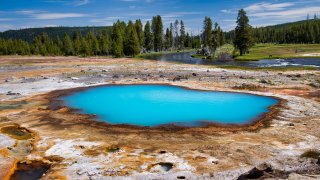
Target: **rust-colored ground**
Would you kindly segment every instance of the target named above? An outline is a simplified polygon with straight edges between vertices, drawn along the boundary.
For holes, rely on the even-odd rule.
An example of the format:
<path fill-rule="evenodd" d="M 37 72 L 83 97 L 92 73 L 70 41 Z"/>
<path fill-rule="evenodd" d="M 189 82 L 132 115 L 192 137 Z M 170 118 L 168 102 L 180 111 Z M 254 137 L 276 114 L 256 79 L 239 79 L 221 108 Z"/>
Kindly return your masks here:
<path fill-rule="evenodd" d="M 14 145 L 0 145 L 0 162 L 5 161 L 6 165 L 1 166 L 0 177 L 4 177 L 15 161 L 24 161 L 41 160 L 52 165 L 50 170 L 45 175 L 49 178 L 65 178 L 74 179 L 107 176 L 123 176 L 137 178 L 160 176 L 169 179 L 175 178 L 179 175 L 191 178 L 198 177 L 220 179 L 227 179 L 236 177 L 247 170 L 264 162 L 268 162 L 279 169 L 289 166 L 300 168 L 311 168 L 307 166 L 301 166 L 295 162 L 287 159 L 299 159 L 299 155 L 309 149 L 318 149 L 320 145 L 320 118 L 319 89 L 309 85 L 316 82 L 320 77 L 319 71 L 291 71 L 285 72 L 258 70 L 253 71 L 235 70 L 225 70 L 213 67 L 167 63 L 129 59 L 125 59 L 58 57 L 49 58 L 35 57 L 2 57 L 0 61 L 0 66 L 4 68 L 0 73 L 0 79 L 2 86 L 0 90 L 1 105 L 0 118 L 0 128 L 17 125 L 18 129 L 22 127 L 33 133 L 33 139 L 18 139 L 4 131 L 0 133 L 7 142 L 10 138 L 16 141 Z M 246 127 L 230 127 L 212 126 L 204 128 L 183 128 L 168 126 L 156 128 L 146 128 L 127 126 L 111 125 L 93 120 L 91 116 L 75 114 L 72 110 L 60 106 L 54 102 L 54 98 L 71 90 L 61 90 L 106 83 L 113 84 L 163 83 L 204 90 L 234 91 L 272 96 L 282 99 L 281 105 L 274 107 L 269 115 L 265 116 L 263 120 Z M 173 163 L 171 171 L 163 172 L 158 163 Z M 251 84 L 254 89 L 235 90 L 244 84 Z M 17 107 L 11 106 L 23 100 L 27 102 Z M 12 91 L 21 95 L 7 95 L 7 91 Z M 261 78 L 271 83 L 261 83 Z"/>

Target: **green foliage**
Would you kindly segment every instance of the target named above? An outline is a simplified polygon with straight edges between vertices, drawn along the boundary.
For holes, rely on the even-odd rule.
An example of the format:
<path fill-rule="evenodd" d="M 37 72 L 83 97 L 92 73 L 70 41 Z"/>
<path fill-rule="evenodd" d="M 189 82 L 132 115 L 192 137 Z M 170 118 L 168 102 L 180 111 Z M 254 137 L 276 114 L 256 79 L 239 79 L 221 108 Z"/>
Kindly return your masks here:
<path fill-rule="evenodd" d="M 173 40 L 173 48 L 178 49 L 179 47 L 179 21 L 177 20 L 175 20 L 173 28 L 173 37 L 174 35 Z"/>
<path fill-rule="evenodd" d="M 249 50 L 253 45 L 252 27 L 249 24 L 249 19 L 246 14 L 246 12 L 242 9 L 241 9 L 238 14 L 237 22 L 237 26 L 235 30 L 235 35 L 234 44 L 236 48 L 240 51 L 240 56 L 241 56 L 249 52 Z"/>
<path fill-rule="evenodd" d="M 204 47 L 209 47 L 210 49 L 213 45 L 212 40 L 213 40 L 212 27 L 212 23 L 213 25 L 211 18 L 206 16 L 203 23 L 203 35 L 202 33 L 203 39 L 203 43 Z"/>
<path fill-rule="evenodd" d="M 312 19 L 301 21 L 290 23 L 281 24 L 279 25 L 256 28 L 253 29 L 254 42 L 258 43 L 266 43 L 289 44 L 320 44 L 320 20 L 316 18 Z M 235 31 L 231 31 L 224 34 L 227 42 L 232 42 L 235 37 Z"/>
<path fill-rule="evenodd" d="M 251 54 L 246 54 L 242 56 L 236 56 L 239 54 L 235 54 L 235 59 L 238 60 L 243 60 L 247 61 L 263 59 L 267 59 L 286 58 L 293 58 L 302 57 L 307 58 L 304 54 L 318 53 L 320 48 L 320 44 L 257 44 L 251 48 L 250 53 Z"/>
<path fill-rule="evenodd" d="M 35 37 L 39 36 L 43 34 L 47 34 L 50 39 L 53 39 L 58 37 L 63 40 L 64 35 L 67 34 L 71 37 L 73 36 L 74 32 L 78 32 L 83 36 L 85 36 L 88 32 L 93 31 L 99 33 L 103 31 L 107 31 L 110 35 L 112 28 L 113 27 L 107 26 L 99 26 L 97 27 L 54 27 L 34 28 L 30 28 L 18 30 L 9 30 L 4 32 L 0 32 L 0 38 L 5 39 L 11 39 L 16 40 L 20 39 L 21 40 L 29 42 L 27 43 L 31 43 L 34 41 Z"/>
<path fill-rule="evenodd" d="M 179 37 L 180 41 L 180 49 L 184 49 L 185 45 L 186 37 L 186 35 L 184 23 L 181 19 L 180 24 L 180 39 Z"/>
<path fill-rule="evenodd" d="M 113 25 L 112 36 L 112 52 L 115 57 L 122 57 L 124 54 L 123 49 L 123 45 L 124 41 L 123 40 L 123 36 L 124 32 L 122 28 L 123 27 L 119 21 Z"/>
<path fill-rule="evenodd" d="M 111 41 L 109 36 L 107 32 L 105 31 L 103 31 L 98 37 L 100 49 L 100 55 L 109 55 L 111 50 Z"/>
<path fill-rule="evenodd" d="M 156 15 L 158 16 L 154 16 L 152 20 L 152 24 L 151 27 L 153 35 L 154 50 L 157 52 L 161 51 L 163 46 L 162 37 L 163 39 L 163 26 L 162 19 L 160 15 Z"/>
<path fill-rule="evenodd" d="M 1 40 L 0 38 L 0 55 L 29 55 L 31 52 L 29 44 L 27 42 L 20 40 Z"/>
<path fill-rule="evenodd" d="M 295 23 L 273 26 L 262 28 L 258 28 L 254 29 L 255 40 L 260 43 L 267 43 L 265 42 L 274 43 L 284 44 L 289 43 L 306 43 L 313 44 L 320 43 L 320 20 L 316 19 L 312 20 L 308 20 Z"/>
<path fill-rule="evenodd" d="M 145 38 L 143 30 L 143 26 L 141 21 L 139 18 L 137 21 L 136 19 L 135 26 L 136 31 L 139 41 L 139 45 L 141 49 L 144 45 Z"/>
<path fill-rule="evenodd" d="M 86 42 L 87 40 L 89 50 L 88 51 L 90 56 L 94 55 L 98 55 L 98 54 L 100 51 L 99 43 L 96 37 L 93 33 L 94 32 L 89 32 L 86 37 Z"/>
<path fill-rule="evenodd" d="M 201 37 L 199 36 L 192 36 L 191 39 L 191 44 L 193 49 L 197 49 L 201 47 Z"/>
<path fill-rule="evenodd" d="M 73 43 L 69 35 L 67 34 L 65 34 L 63 41 L 63 51 L 65 56 L 69 56 L 74 55 L 74 52 Z M 41 51 L 40 51 L 43 56 L 42 52 L 42 48 Z"/>
<path fill-rule="evenodd" d="M 171 34 L 169 28 L 166 29 L 165 40 L 165 50 L 167 50 L 171 48 Z"/>
<path fill-rule="evenodd" d="M 213 22 L 210 17 L 205 17 L 203 24 L 203 31 L 202 36 L 203 42 L 203 46 L 210 49 L 210 50 L 213 54 L 213 57 L 215 54 L 216 49 L 221 46 L 224 44 L 224 38 L 221 37 L 224 36 L 224 35 L 218 23 L 215 23 L 214 30 L 213 27 Z"/>
<path fill-rule="evenodd" d="M 213 31 L 213 35 L 212 46 L 213 51 L 215 52 L 216 50 L 220 45 L 220 36 L 221 30 L 218 24 L 219 23 L 215 23 L 215 27 Z"/>
<path fill-rule="evenodd" d="M 145 38 L 145 42 L 144 46 L 148 52 L 152 50 L 153 48 L 153 35 L 151 31 L 151 26 L 149 21 L 148 20 L 145 26 L 144 32 Z"/>
<path fill-rule="evenodd" d="M 124 52 L 126 55 L 134 57 L 135 55 L 139 54 L 140 50 L 139 45 L 139 41 L 137 33 L 134 25 L 132 21 L 129 21 L 128 25 L 126 29 L 125 47 Z"/>
<path fill-rule="evenodd" d="M 175 41 L 173 33 L 174 33 L 174 28 L 172 23 L 170 23 L 170 27 L 169 31 L 170 41 L 171 45 L 170 43 L 170 48 L 173 49 L 174 47 L 174 43 L 175 45 L 174 41 Z"/>
<path fill-rule="evenodd" d="M 83 56 L 89 56 L 90 55 L 89 46 L 86 40 L 84 39 L 86 38 L 82 38 L 81 41 L 81 47 L 80 54 Z"/>
<path fill-rule="evenodd" d="M 80 54 L 81 48 L 81 38 L 82 38 L 79 32 L 77 31 L 75 31 L 73 35 L 73 39 L 74 51 L 75 54 Z"/>

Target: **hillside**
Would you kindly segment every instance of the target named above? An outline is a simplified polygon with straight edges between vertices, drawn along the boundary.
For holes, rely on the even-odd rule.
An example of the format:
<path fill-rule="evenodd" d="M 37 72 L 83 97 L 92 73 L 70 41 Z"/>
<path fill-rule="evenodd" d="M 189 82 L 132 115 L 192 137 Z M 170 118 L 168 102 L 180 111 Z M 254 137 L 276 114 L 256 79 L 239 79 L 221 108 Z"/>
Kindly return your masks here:
<path fill-rule="evenodd" d="M 283 44 L 287 43 L 291 44 L 302 43 L 315 44 L 320 43 L 320 20 L 316 18 L 316 19 L 305 20 L 275 25 L 263 27 L 259 27 L 253 28 L 253 33 L 255 42 L 260 43 L 278 43 Z M 235 35 L 233 30 L 225 33 L 226 41 L 230 43 L 233 41 Z"/>
<path fill-rule="evenodd" d="M 71 36 L 75 31 L 79 31 L 82 35 L 86 35 L 89 31 L 99 32 L 105 30 L 109 32 L 111 31 L 111 27 L 107 26 L 101 26 L 97 27 L 52 27 L 36 28 L 32 28 L 17 30 L 9 30 L 4 32 L 0 32 L 0 38 L 9 39 L 20 39 L 24 40 L 28 42 L 32 42 L 35 36 L 43 34 L 41 33 L 47 33 L 50 38 L 54 38 L 58 37 L 62 38 L 65 33 L 69 34 Z"/>

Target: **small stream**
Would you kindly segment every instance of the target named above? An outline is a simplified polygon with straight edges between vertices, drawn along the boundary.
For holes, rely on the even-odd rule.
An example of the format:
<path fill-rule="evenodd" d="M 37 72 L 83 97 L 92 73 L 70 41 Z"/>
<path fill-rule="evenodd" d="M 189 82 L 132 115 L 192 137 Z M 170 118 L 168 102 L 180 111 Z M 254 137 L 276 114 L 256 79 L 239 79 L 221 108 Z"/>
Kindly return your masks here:
<path fill-rule="evenodd" d="M 276 67 L 274 68 L 289 67 L 310 67 L 319 68 L 320 70 L 320 58 L 302 58 L 280 59 L 262 59 L 258 61 L 229 61 L 225 62 L 213 60 L 206 60 L 199 58 L 192 58 L 191 55 L 195 53 L 189 52 L 183 52 L 181 53 L 173 53 L 158 55 L 151 55 L 147 57 L 146 58 L 146 59 L 162 61 L 173 62 L 177 62 L 189 64 L 209 65 L 226 66 L 239 66 L 257 68 Z"/>

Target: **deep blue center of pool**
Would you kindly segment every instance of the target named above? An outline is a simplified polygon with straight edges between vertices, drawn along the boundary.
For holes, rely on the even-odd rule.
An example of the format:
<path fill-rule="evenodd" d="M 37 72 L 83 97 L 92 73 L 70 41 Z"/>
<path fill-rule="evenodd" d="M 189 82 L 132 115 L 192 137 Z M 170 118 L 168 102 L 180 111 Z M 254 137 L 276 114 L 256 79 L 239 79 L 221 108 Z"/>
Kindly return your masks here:
<path fill-rule="evenodd" d="M 82 113 L 91 114 L 95 114 L 99 119 L 111 124 L 127 124 L 141 126 L 157 126 L 171 123 L 182 126 L 201 126 L 208 123 L 233 124 L 244 124 L 249 123 L 265 113 L 268 112 L 268 108 L 279 101 L 273 98 L 248 94 L 222 92 L 191 90 L 176 86 L 162 85 L 116 85 L 114 86 L 106 86 L 90 88 L 86 90 L 74 93 L 68 96 L 62 97 L 66 105 L 72 108 L 80 109 Z"/>

